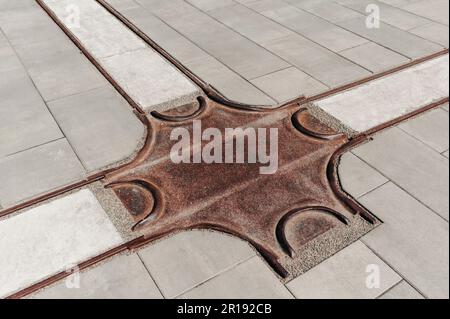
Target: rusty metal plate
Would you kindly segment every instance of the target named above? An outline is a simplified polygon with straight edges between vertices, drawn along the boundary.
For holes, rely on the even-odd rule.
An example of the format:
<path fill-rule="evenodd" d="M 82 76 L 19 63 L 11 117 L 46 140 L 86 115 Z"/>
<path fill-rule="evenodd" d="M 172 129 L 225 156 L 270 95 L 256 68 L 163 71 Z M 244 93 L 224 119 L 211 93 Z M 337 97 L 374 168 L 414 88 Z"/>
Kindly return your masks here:
<path fill-rule="evenodd" d="M 136 161 L 122 169 L 111 174 L 106 179 L 108 187 L 112 187 L 137 222 L 135 229 L 141 232 L 149 239 L 158 239 L 175 232 L 192 229 L 213 229 L 234 235 L 251 243 L 282 277 L 290 276 L 282 260 L 295 257 L 295 252 L 305 244 L 338 225 L 345 225 L 356 213 L 372 221 L 371 215 L 340 190 L 336 170 L 338 157 L 352 143 L 344 134 L 338 134 L 311 116 L 307 110 L 294 103 L 272 110 L 237 109 L 200 97 L 200 108 L 191 116 L 155 114 L 155 117 L 149 117 L 149 138 L 146 146 Z M 202 129 L 216 128 L 223 132 L 227 128 L 278 128 L 278 169 L 275 174 L 260 174 L 261 164 L 182 163 L 177 164 L 172 161 L 169 155 L 175 142 L 170 139 L 171 132 L 177 128 L 184 128 L 193 133 L 193 121 L 201 121 Z M 222 138 L 223 149 L 227 142 Z M 202 140 L 202 147 L 208 143 Z"/>

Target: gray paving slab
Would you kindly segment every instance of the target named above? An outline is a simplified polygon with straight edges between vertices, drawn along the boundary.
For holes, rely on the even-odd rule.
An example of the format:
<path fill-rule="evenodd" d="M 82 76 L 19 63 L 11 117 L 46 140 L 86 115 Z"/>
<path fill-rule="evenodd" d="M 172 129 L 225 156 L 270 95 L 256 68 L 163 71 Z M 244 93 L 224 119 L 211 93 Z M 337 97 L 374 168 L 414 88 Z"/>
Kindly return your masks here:
<path fill-rule="evenodd" d="M 443 0 L 424 0 L 416 2 L 403 6 L 402 5 L 402 9 L 413 13 L 427 18 L 440 23 L 444 24 L 448 26 L 449 24 L 449 1 Z"/>
<path fill-rule="evenodd" d="M 411 33 L 423 38 L 441 45 L 446 48 L 450 47 L 449 46 L 449 27 L 436 23 L 432 22 L 432 23 L 415 28 L 408 31 Z"/>
<path fill-rule="evenodd" d="M 314 14 L 327 20 L 334 23 L 348 20 L 356 18 L 361 17 L 361 14 L 353 10 L 340 5 L 339 4 L 329 0 L 287 0 L 285 1 L 304 10 Z"/>
<path fill-rule="evenodd" d="M 411 60 L 404 56 L 390 50 L 375 43 L 371 42 L 340 52 L 340 56 L 341 55 L 354 62 L 373 72 L 374 73 L 378 73 L 392 68 L 405 63 L 409 62 Z"/>
<path fill-rule="evenodd" d="M 266 48 L 284 58 L 285 60 L 329 87 L 335 87 L 341 85 L 369 76 L 371 72 L 316 44 L 298 35 L 294 35 L 281 39 L 275 40 L 265 44 Z"/>
<path fill-rule="evenodd" d="M 139 8 L 120 11 L 137 26 L 154 41 L 187 67 L 195 74 L 207 83 L 211 84 L 228 98 L 237 101 L 249 104 L 262 105 L 274 105 L 276 102 L 238 74 L 180 34 L 144 8 Z"/>
<path fill-rule="evenodd" d="M 335 255 L 320 264 L 287 284 L 287 286 L 297 299 L 371 299 L 376 298 L 401 281 L 401 277 L 397 274 L 368 248 L 362 242 L 358 241 L 342 250 Z"/>
<path fill-rule="evenodd" d="M 379 8 L 380 12 L 380 20 L 386 23 L 398 28 L 406 31 L 429 23 L 429 20 L 401 9 L 394 7 L 379 1 L 373 0 L 333 0 L 342 5 L 355 10 L 365 15 L 366 15 L 366 8 L 370 5 L 375 5 Z"/>
<path fill-rule="evenodd" d="M 287 6 L 282 0 L 271 0 L 270 5 L 265 4 L 262 8 L 258 2 L 246 4 L 252 10 L 240 5 L 220 9 L 210 12 L 215 18 L 241 33 L 250 39 L 258 43 L 263 45 L 265 41 L 275 40 L 277 38 L 267 39 L 262 38 L 257 34 L 271 34 L 276 30 L 285 30 L 287 28 L 332 51 L 337 52 L 368 42 L 368 40 L 356 35 L 312 14 L 299 9 L 293 6 Z M 276 37 L 280 38 L 281 31 Z"/>
<path fill-rule="evenodd" d="M 391 50 L 410 58 L 419 58 L 434 53 L 443 49 L 443 47 L 439 45 L 419 37 L 406 31 L 396 28 L 385 23 L 381 22 L 379 28 L 367 28 L 366 23 L 366 18 L 364 17 L 337 23 L 338 25 Z"/>
<path fill-rule="evenodd" d="M 328 87 L 305 73 L 294 67 L 283 70 L 255 79 L 251 81 L 254 85 L 275 99 L 279 102 L 282 102 L 294 99 L 302 95 L 311 96 L 327 90 Z"/>
<path fill-rule="evenodd" d="M 373 141 L 359 147 L 353 151 L 356 155 L 375 168 L 391 180 L 427 206 L 447 220 L 449 216 L 449 204 L 448 200 L 449 194 L 449 167 L 448 160 L 443 157 L 418 140 L 397 128 L 392 128 L 376 136 Z"/>
<path fill-rule="evenodd" d="M 145 134 L 145 128 L 133 113 L 130 105 L 112 88 L 106 87 L 72 96 L 48 103 L 48 105 L 59 125 L 86 169 L 92 171 L 102 168 L 131 156 L 137 149 Z"/>
<path fill-rule="evenodd" d="M 357 157 L 351 153 L 346 153 L 341 158 L 338 170 L 339 174 L 340 182 L 345 191 L 354 197 L 357 198 L 388 182 L 388 179 Z"/>
<path fill-rule="evenodd" d="M 228 28 L 191 5 L 183 1 L 177 0 L 172 0 L 160 2 L 153 0 L 139 0 L 138 2 L 163 20 L 173 28 L 220 61 L 247 79 L 251 79 L 283 69 L 290 65 L 275 55 Z"/>
<path fill-rule="evenodd" d="M 85 174 L 83 167 L 77 158 L 70 146 L 64 138 L 56 141 L 40 146 L 0 159 L 0 174 L 2 177 L 2 182 L 0 185 L 0 201 L 3 207 L 8 207 L 26 199 L 79 180 L 83 178 Z"/>
<path fill-rule="evenodd" d="M 405 122 L 398 126 L 401 129 L 434 149 L 438 152 L 441 153 L 449 149 L 449 114 L 442 109 L 438 108 L 424 114 L 420 116 Z"/>
<path fill-rule="evenodd" d="M 407 193 L 392 183 L 389 183 L 360 198 L 360 202 L 383 221 L 384 223 L 363 238 L 364 242 L 403 277 L 425 296 L 429 298 L 448 298 L 449 294 L 449 232 L 448 223 L 427 208 Z"/>
<path fill-rule="evenodd" d="M 236 2 L 232 0 L 185 0 L 189 3 L 195 6 L 203 11 L 207 11 L 228 7 L 226 6 L 231 6 L 236 4 Z"/>
<path fill-rule="evenodd" d="M 443 109 L 448 112 L 449 110 L 449 103 L 446 103 L 443 107 L 442 105 L 442 109 Z"/>
<path fill-rule="evenodd" d="M 107 2 L 111 4 L 115 9 L 120 11 L 125 10 L 140 8 L 142 7 L 133 0 L 108 0 Z"/>
<path fill-rule="evenodd" d="M 2 270 L 0 274 L 0 297 L 5 297 L 62 271 L 68 270 L 81 262 L 104 252 L 124 242 L 95 197 L 91 191 L 85 189 L 75 193 L 29 210 L 21 214 L 0 220 L 0 266 Z"/>
<path fill-rule="evenodd" d="M 1 32 L 0 33 L 0 72 L 3 72 L 11 70 L 18 69 L 22 68 L 22 65 L 15 52 Z"/>
<path fill-rule="evenodd" d="M 77 273 L 53 286 L 47 288 L 32 296 L 31 299 L 160 299 L 163 297 L 136 253 L 131 255 L 121 255 L 80 273 Z M 67 279 L 72 284 L 76 278 L 78 286 L 67 285 Z"/>
<path fill-rule="evenodd" d="M 32 83 L 25 71 L 21 68 L 15 69 L 0 71 L 0 96 L 2 97 L 0 103 L 0 158 L 55 140 L 62 138 L 63 135 Z"/>
<path fill-rule="evenodd" d="M 165 297 L 172 298 L 177 296 L 189 290 L 224 271 L 249 258 L 255 254 L 247 243 L 227 235 L 205 231 L 192 231 L 188 232 L 184 232 L 164 240 L 139 251 L 139 253 L 147 268 Z"/>
<path fill-rule="evenodd" d="M 88 60 L 77 52 L 69 54 L 66 53 L 55 56 L 53 60 L 40 63 L 33 67 L 28 68 L 28 72 L 45 101 L 50 101 L 98 88 L 105 86 L 108 82 Z"/>
<path fill-rule="evenodd" d="M 424 299 L 424 297 L 405 281 L 402 281 L 397 285 L 381 296 L 379 299 Z"/>
<path fill-rule="evenodd" d="M 257 255 L 220 275 L 195 288 L 180 296 L 181 299 L 275 299 L 292 299 L 293 297 L 272 271 L 269 268 Z"/>

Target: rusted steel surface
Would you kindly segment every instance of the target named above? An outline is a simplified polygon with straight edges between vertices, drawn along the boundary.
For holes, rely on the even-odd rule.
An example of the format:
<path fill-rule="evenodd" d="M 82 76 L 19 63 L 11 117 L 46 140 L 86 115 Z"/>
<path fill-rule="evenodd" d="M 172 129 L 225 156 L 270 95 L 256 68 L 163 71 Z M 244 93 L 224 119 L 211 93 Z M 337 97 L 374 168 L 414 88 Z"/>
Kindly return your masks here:
<path fill-rule="evenodd" d="M 336 191 L 339 187 L 337 179 L 333 178 L 336 174 L 334 156 L 351 143 L 345 135 L 336 133 L 315 119 L 296 102 L 274 110 L 256 111 L 233 109 L 208 99 L 202 102 L 203 111 L 183 120 L 151 119 L 154 139 L 151 151 L 139 159 L 139 164 L 126 167 L 107 176 L 106 181 L 129 210 L 133 217 L 140 217 L 135 227 L 149 240 L 158 239 L 175 232 L 192 229 L 212 229 L 235 235 L 251 243 L 265 258 L 282 277 L 289 276 L 281 261 L 287 256 L 292 257 L 301 246 L 337 225 L 346 225 L 353 215 L 360 214 L 370 220 L 371 215 L 350 198 Z M 176 141 L 171 141 L 170 136 L 174 129 L 182 127 L 193 133 L 193 121 L 201 121 L 202 129 L 217 128 L 223 132 L 228 128 L 277 128 L 279 137 L 278 150 L 279 167 L 277 173 L 270 175 L 261 175 L 259 169 L 262 164 L 188 163 L 173 163 L 169 155 Z M 191 147 L 201 153 L 191 140 Z M 222 137 L 223 151 L 227 141 Z"/>

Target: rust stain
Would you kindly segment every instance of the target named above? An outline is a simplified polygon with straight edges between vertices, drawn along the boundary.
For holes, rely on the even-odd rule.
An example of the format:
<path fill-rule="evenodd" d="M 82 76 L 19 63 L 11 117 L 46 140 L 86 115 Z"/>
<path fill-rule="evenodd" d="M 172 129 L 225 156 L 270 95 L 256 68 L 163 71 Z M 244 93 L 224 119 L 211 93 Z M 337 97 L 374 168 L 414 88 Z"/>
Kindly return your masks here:
<path fill-rule="evenodd" d="M 295 257 L 295 252 L 306 243 L 338 225 L 346 225 L 353 215 L 360 214 L 371 221 L 371 215 L 350 198 L 340 191 L 336 176 L 336 157 L 351 143 L 345 135 L 338 134 L 312 117 L 307 110 L 294 103 L 273 110 L 259 111 L 230 108 L 209 99 L 201 98 L 200 108 L 188 117 L 167 116 L 150 119 L 153 129 L 152 133 L 154 142 L 150 150 L 134 164 L 106 176 L 106 182 L 123 202 L 137 222 L 135 228 L 151 241 L 182 230 L 199 229 L 213 229 L 234 235 L 247 241 L 254 246 L 274 269 L 283 277 L 290 276 L 281 262 L 286 256 Z M 194 120 L 200 120 L 203 129 L 217 128 L 223 131 L 227 128 L 277 128 L 279 137 L 278 151 L 279 165 L 278 171 L 271 175 L 260 175 L 260 164 L 190 163 L 173 163 L 169 156 L 172 147 L 176 142 L 169 139 L 174 128 L 185 128 L 192 133 Z M 223 150 L 226 141 L 222 138 Z"/>

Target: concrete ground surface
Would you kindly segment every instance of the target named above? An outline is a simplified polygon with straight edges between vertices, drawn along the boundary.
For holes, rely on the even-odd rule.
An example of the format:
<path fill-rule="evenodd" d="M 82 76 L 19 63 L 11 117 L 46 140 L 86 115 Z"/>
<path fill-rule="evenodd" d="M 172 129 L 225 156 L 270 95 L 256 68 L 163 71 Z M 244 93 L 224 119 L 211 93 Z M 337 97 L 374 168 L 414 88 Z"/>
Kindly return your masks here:
<path fill-rule="evenodd" d="M 302 275 L 284 283 L 249 244 L 231 236 L 209 231 L 184 232 L 149 245 L 128 254 L 120 254 L 33 294 L 30 298 L 349 298 L 417 299 L 449 297 L 449 177 L 449 116 L 447 103 L 376 134 L 371 141 L 352 150 L 341 157 L 339 175 L 343 188 L 383 222 L 379 227 Z M 310 96 L 397 66 L 448 47 L 448 1 L 434 0 L 106 0 L 116 9 L 183 64 L 230 99 L 245 103 L 272 106 L 303 94 Z M 83 179 L 93 173 L 128 159 L 140 148 L 147 131 L 126 100 L 34 0 L 0 1 L 0 209 L 9 208 L 24 201 Z M 86 187 L 0 219 L 0 297 L 6 297 L 61 271 L 72 271 L 72 267 L 125 242 L 98 194 Z M 86 51 L 139 107 L 146 111 L 161 111 L 193 101 L 201 91 L 196 85 L 93 0 L 43 0 L 59 21 L 72 32 Z M 448 54 L 318 101 L 314 105 L 351 130 L 361 132 L 448 96 L 448 58 Z M 380 28 L 366 28 L 366 7 L 373 3 L 380 9 Z M 67 21 L 67 6 L 76 4 L 80 12 L 80 28 Z"/>

